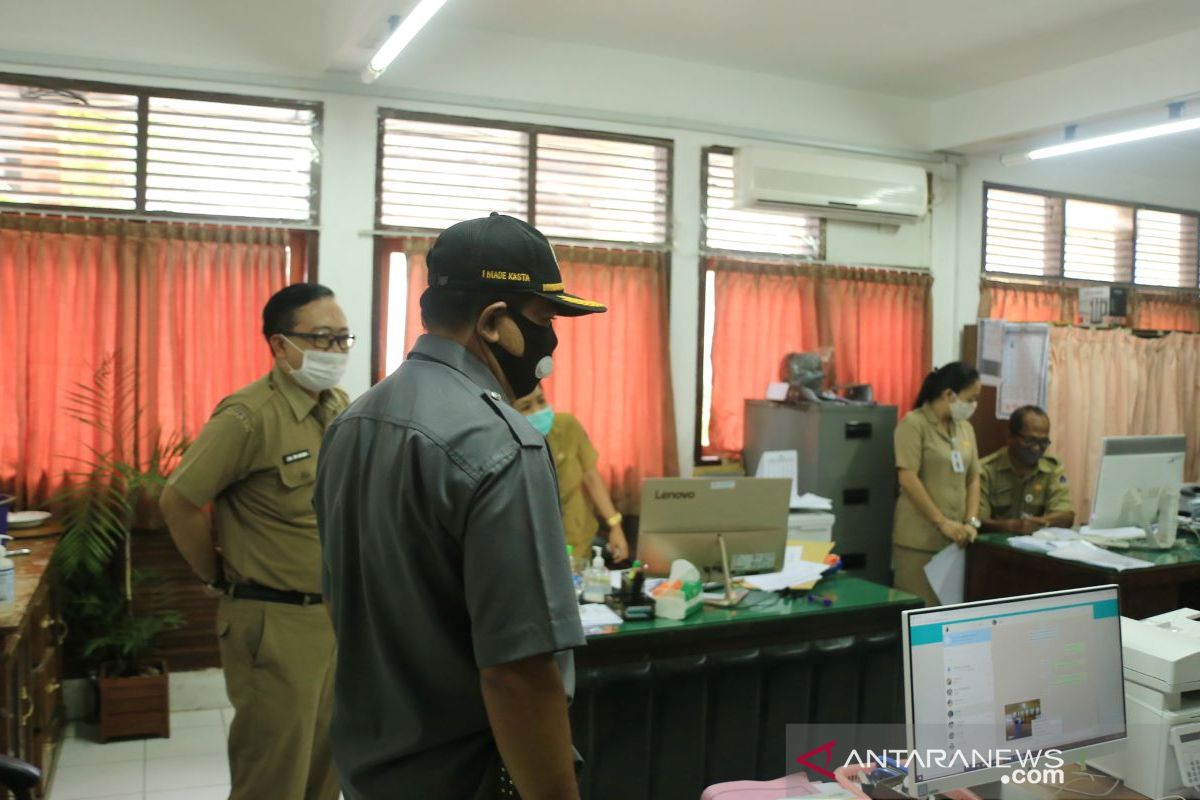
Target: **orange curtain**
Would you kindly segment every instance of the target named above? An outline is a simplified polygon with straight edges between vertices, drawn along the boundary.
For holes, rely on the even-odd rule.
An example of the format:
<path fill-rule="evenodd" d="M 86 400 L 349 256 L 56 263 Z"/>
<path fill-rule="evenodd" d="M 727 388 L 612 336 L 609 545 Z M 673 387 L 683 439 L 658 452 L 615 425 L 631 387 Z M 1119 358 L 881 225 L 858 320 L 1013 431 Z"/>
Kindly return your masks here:
<path fill-rule="evenodd" d="M 374 296 L 374 336 L 372 356 L 373 383 L 386 378 L 388 359 L 397 360 L 394 353 L 389 353 L 389 347 L 402 347 L 405 357 L 423 331 L 420 312 L 420 296 L 427 287 L 427 273 L 425 257 L 434 239 L 405 237 L 378 240 L 376 251 L 376 266 Z M 393 278 L 399 277 L 391 274 L 393 260 L 398 255 L 404 256 L 406 300 L 404 309 L 389 308 Z"/>
<path fill-rule="evenodd" d="M 1075 322 L 1078 304 L 1077 289 L 1073 287 L 1032 283 L 1022 284 L 984 279 L 981 283 L 979 317 L 986 319 L 1001 319 L 1016 323 L 1030 323 Z"/>
<path fill-rule="evenodd" d="M 1160 330 L 1190 333 L 1200 333 L 1200 298 L 1194 293 L 1160 293 L 1138 290 L 1135 295 L 1131 319 L 1131 327 L 1143 330 Z"/>
<path fill-rule="evenodd" d="M 562 320 L 554 326 L 559 339 L 554 372 L 543 387 L 555 408 L 577 415 L 599 453 L 599 470 L 620 509 L 636 513 L 642 478 L 679 474 L 668 350 L 667 278 L 664 256 L 654 253 L 556 246 L 564 281 L 569 291 L 607 304 L 608 313 Z M 388 245 L 407 258 L 407 302 L 403 322 L 406 353 L 422 332 L 419 298 L 427 286 L 426 254 L 433 240 L 415 238 L 394 240 Z M 393 316 L 390 325 L 402 324 Z"/>
<path fill-rule="evenodd" d="M 636 251 L 618 251 L 579 247 L 556 247 L 565 285 L 571 292 L 606 304 L 607 313 L 561 320 L 555 325 L 559 343 L 555 358 L 555 372 L 545 383 L 546 394 L 555 408 L 578 416 L 599 454 L 598 468 L 620 510 L 637 513 L 643 478 L 678 475 L 678 461 L 668 339 L 666 259 L 661 254 Z"/>
<path fill-rule="evenodd" d="M 0 334 L 8 352 L 0 369 L 0 486 L 17 495 L 19 506 L 34 504 L 56 488 L 64 473 L 75 470 L 92 449 L 112 446 L 98 432 L 80 425 L 61 412 L 62 403 L 77 381 L 86 380 L 108 354 L 120 351 L 122 310 L 130 299 L 120 265 L 122 248 L 117 226 L 0 217 Z M 123 370 L 129 362 L 123 358 L 119 365 Z"/>
<path fill-rule="evenodd" d="M 114 444 L 63 412 L 68 396 L 78 382 L 87 382 L 106 357 L 114 355 L 116 374 L 131 378 L 137 405 L 144 410 L 134 448 L 144 457 L 154 432 L 194 434 L 220 398 L 263 374 L 270 364 L 269 351 L 261 339 L 261 308 L 270 294 L 285 284 L 287 236 L 281 232 L 112 221 L 47 220 L 0 216 L 0 331 L 13 354 L 0 371 L 0 405 L 7 420 L 0 428 L 0 486 L 19 495 L 21 504 L 35 505 L 45 499 L 93 448 L 108 448 Z"/>
<path fill-rule="evenodd" d="M 781 360 L 788 352 L 812 352 L 820 346 L 816 281 L 809 269 L 797 267 L 711 258 L 707 266 L 715 272 L 715 300 L 712 348 L 712 389 L 709 428 L 710 447 L 717 452 L 740 452 L 743 441 L 744 399 L 763 397 L 768 383 L 779 380 Z"/>
<path fill-rule="evenodd" d="M 1189 480 L 1200 478 L 1200 343 L 1200 336 L 1174 333 L 1161 338 L 1143 339 L 1123 329 L 1093 330 L 1078 328 L 1052 328 L 1047 409 L 1052 421 L 1053 452 L 1063 460 L 1071 483 L 1078 521 L 1088 520 L 1103 437 L 1120 435 L 1185 434 L 1188 439 L 1188 456 L 1184 475 Z"/>
<path fill-rule="evenodd" d="M 834 267 L 819 267 L 818 272 L 822 344 L 832 349 L 832 380 L 836 385 L 871 384 L 876 402 L 906 409 L 919 392 L 921 383 L 931 365 L 931 276 L 909 271 Z"/>
<path fill-rule="evenodd" d="M 138 441 L 148 446 L 156 433 L 198 432 L 219 401 L 231 392 L 261 377 L 272 365 L 269 349 L 262 336 L 262 310 L 269 297 L 288 283 L 288 232 L 277 229 L 227 228 L 170 224 L 150 226 L 128 237 L 127 244 L 134 249 L 138 294 L 136 342 L 139 404 L 144 409 Z"/>

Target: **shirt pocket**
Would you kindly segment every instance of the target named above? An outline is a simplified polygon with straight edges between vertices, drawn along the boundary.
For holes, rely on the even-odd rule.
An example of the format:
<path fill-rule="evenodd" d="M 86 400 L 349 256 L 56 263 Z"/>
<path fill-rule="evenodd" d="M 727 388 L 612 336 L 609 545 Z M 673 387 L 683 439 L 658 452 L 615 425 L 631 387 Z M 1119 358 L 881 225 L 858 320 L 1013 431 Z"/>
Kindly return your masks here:
<path fill-rule="evenodd" d="M 316 464 L 315 459 L 309 458 L 290 464 L 286 464 L 279 467 L 279 473 L 280 481 L 286 489 L 295 490 L 314 483 L 316 475 Z"/>
<path fill-rule="evenodd" d="M 1010 512 L 1013 506 L 1014 498 L 1014 490 L 1010 488 L 1006 488 L 991 493 L 989 497 L 993 518 L 999 519 L 1002 518 Z"/>

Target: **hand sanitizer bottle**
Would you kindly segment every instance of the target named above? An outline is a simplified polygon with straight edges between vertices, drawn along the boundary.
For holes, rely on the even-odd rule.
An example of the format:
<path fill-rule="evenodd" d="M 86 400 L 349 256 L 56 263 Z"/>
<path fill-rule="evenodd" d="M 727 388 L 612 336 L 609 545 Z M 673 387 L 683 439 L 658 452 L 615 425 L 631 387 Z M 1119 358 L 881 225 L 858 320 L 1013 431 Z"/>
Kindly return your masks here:
<path fill-rule="evenodd" d="M 603 603 L 611 590 L 609 571 L 605 566 L 600 546 L 593 546 L 594 556 L 591 566 L 584 572 L 583 602 Z"/>
<path fill-rule="evenodd" d="M 6 606 L 12 604 L 15 599 L 15 573 L 14 562 L 6 556 L 6 551 L 4 543 L 13 537 L 5 535 L 0 535 L 0 606 Z"/>

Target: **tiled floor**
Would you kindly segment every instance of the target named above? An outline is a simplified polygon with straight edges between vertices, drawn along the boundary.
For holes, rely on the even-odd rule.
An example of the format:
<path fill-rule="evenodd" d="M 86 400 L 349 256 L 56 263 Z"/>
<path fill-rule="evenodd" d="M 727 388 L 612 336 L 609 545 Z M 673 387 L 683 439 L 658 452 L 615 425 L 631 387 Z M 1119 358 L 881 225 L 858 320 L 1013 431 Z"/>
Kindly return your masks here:
<path fill-rule="evenodd" d="M 85 727 L 73 728 L 64 744 L 49 800 L 225 800 L 228 796 L 230 779 L 226 751 L 228 727 L 233 713 L 231 709 L 173 713 L 171 720 L 172 737 L 168 738 L 97 744 L 93 733 Z"/>

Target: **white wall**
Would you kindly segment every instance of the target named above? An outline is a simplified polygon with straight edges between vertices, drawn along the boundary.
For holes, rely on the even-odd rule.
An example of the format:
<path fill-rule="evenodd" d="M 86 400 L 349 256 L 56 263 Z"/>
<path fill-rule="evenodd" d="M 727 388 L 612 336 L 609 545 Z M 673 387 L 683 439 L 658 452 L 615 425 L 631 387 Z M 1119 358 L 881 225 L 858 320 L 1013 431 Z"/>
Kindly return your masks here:
<path fill-rule="evenodd" d="M 975 322 L 978 306 L 982 243 L 983 184 L 987 182 L 1090 196 L 1098 198 L 1200 211 L 1200 136 L 1196 141 L 1172 142 L 1168 140 L 1138 143 L 1008 167 L 1000 164 L 999 153 L 973 157 L 962 169 L 959 183 L 957 280 L 952 306 L 955 310 L 953 329 L 956 337 L 964 325 Z"/>
<path fill-rule="evenodd" d="M 0 71 L 63 76 L 160 86 L 324 101 L 319 280 L 336 291 L 354 328 L 365 333 L 371 330 L 375 141 L 379 106 L 662 137 L 675 141 L 670 342 L 680 464 L 689 473 L 693 450 L 698 333 L 700 160 L 702 147 L 764 141 L 842 146 L 878 156 L 920 157 L 906 150 L 927 138 L 925 105 L 785 79 L 594 48 L 480 37 L 474 48 L 448 54 L 428 48 L 404 72 L 422 78 L 366 89 L 354 83 L 224 75 L 196 70 L 26 56 L 0 65 Z M 954 260 L 932 240 L 932 232 L 954 230 L 955 205 L 942 202 L 932 220 L 900 228 L 831 221 L 827 227 L 827 260 L 838 263 L 933 267 L 935 276 L 954 278 Z M 369 346 L 355 349 L 345 384 L 354 395 L 369 386 Z M 935 307 L 939 327 L 949 328 L 954 315 Z M 571 80 L 562 79 L 562 63 L 572 63 Z M 952 182 L 939 194 L 952 198 Z"/>

